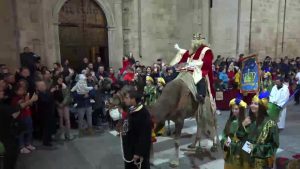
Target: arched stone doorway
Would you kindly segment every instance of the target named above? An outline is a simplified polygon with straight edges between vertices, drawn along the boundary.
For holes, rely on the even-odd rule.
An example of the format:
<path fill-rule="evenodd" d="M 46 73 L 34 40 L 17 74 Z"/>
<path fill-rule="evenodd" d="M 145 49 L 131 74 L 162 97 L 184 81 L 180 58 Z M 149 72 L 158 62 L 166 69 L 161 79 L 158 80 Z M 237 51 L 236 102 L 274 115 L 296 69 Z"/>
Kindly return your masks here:
<path fill-rule="evenodd" d="M 99 55 L 102 59 L 102 63 L 103 62 L 107 68 L 109 64 L 108 43 L 108 31 L 107 20 L 105 14 L 99 5 L 93 0 L 67 0 L 60 9 L 58 21 L 59 21 L 59 38 L 61 61 L 68 59 L 70 63 L 74 68 L 78 69 L 82 67 L 82 60 L 84 57 L 88 57 L 90 61 L 94 62 Z"/>

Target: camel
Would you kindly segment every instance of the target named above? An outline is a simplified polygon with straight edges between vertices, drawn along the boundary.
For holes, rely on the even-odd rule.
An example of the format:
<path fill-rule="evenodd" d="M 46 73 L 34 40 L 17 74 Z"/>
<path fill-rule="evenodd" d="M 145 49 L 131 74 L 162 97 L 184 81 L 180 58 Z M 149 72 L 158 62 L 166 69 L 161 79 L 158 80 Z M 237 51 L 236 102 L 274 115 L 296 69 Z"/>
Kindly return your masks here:
<path fill-rule="evenodd" d="M 196 144 L 200 139 L 201 132 L 201 127 L 203 127 L 203 124 L 200 125 L 201 118 L 197 112 L 201 106 L 198 106 L 199 102 L 195 100 L 193 94 L 186 85 L 184 81 L 180 79 L 175 79 L 167 84 L 163 90 L 162 94 L 158 99 L 153 105 L 148 107 L 148 109 L 153 118 L 156 125 L 155 131 L 159 131 L 165 124 L 165 121 L 172 120 L 175 124 L 175 134 L 174 138 L 175 144 L 175 159 L 170 161 L 170 167 L 177 167 L 179 164 L 179 148 L 180 144 L 179 141 L 184 124 L 184 120 L 188 118 L 196 117 L 197 125 L 197 132 L 196 137 L 193 143 L 188 148 L 196 148 Z M 118 94 L 113 96 L 111 103 L 114 105 L 119 105 L 122 103 L 122 99 L 127 90 L 130 90 L 131 87 L 125 86 Z M 215 151 L 217 146 L 215 138 L 216 134 L 215 119 L 213 119 L 214 124 L 213 130 L 210 134 L 212 135 L 214 141 L 214 145 L 211 150 Z M 204 101 L 210 101 L 207 99 Z"/>
<path fill-rule="evenodd" d="M 200 141 L 201 133 L 207 132 L 202 129 L 206 128 L 206 124 L 200 124 L 204 122 L 204 120 L 201 120 L 201 112 L 203 112 L 202 106 L 199 106 L 199 102 L 195 100 L 193 94 L 186 85 L 181 79 L 176 79 L 171 82 L 167 84 L 163 90 L 162 94 L 154 104 L 148 108 L 150 113 L 153 117 L 156 124 L 157 125 L 155 129 L 157 131 L 161 129 L 165 124 L 165 120 L 172 120 L 175 124 L 175 133 L 174 137 L 175 145 L 175 159 L 170 162 L 170 167 L 177 167 L 179 164 L 179 148 L 180 144 L 179 141 L 184 124 L 184 119 L 196 117 L 197 127 L 197 131 L 195 139 L 191 145 L 187 148 L 196 148 L 196 144 Z M 210 135 L 210 138 L 214 141 L 214 145 L 210 150 L 215 151 L 217 147 L 216 132 L 215 119 L 212 119 L 213 123 L 211 127 L 210 133 L 205 135 Z M 209 101 L 208 97 L 204 100 L 208 104 Z M 200 147 L 197 147 L 198 151 L 202 151 Z M 200 111 L 200 114 L 197 112 Z"/>

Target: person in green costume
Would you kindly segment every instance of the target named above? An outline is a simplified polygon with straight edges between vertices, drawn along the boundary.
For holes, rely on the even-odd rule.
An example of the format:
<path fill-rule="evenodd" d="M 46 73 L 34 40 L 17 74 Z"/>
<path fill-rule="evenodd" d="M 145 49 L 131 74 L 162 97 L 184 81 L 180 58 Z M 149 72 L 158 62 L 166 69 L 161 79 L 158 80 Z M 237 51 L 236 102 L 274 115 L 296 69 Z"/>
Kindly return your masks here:
<path fill-rule="evenodd" d="M 165 80 L 163 79 L 165 78 L 160 77 L 158 78 L 157 79 L 157 99 L 162 93 L 162 91 L 166 84 Z"/>
<path fill-rule="evenodd" d="M 271 169 L 275 166 L 273 166 L 277 149 L 279 146 L 279 137 L 278 128 L 276 122 L 269 118 L 267 112 L 268 96 L 269 98 L 268 92 L 264 92 L 258 96 L 257 95 L 253 97 L 252 102 L 250 106 L 249 115 L 242 123 L 243 127 L 239 127 L 239 135 L 246 139 L 243 141 L 246 142 L 247 141 L 251 143 L 249 147 L 251 150 L 248 161 L 249 159 L 250 168 L 257 169 Z"/>
<path fill-rule="evenodd" d="M 153 84 L 154 82 L 153 78 L 151 76 L 147 76 L 146 79 L 146 86 L 144 88 L 144 97 L 145 105 L 148 106 L 152 105 L 156 101 L 157 97 L 157 91 L 155 85 Z"/>
<path fill-rule="evenodd" d="M 272 81 L 272 77 L 271 73 L 267 70 L 265 70 L 264 73 L 261 85 L 261 91 L 266 91 L 271 92 L 272 88 L 274 85 L 274 83 Z"/>
<path fill-rule="evenodd" d="M 156 85 L 157 95 L 156 93 L 157 98 L 157 100 L 162 93 L 162 91 L 166 84 L 164 79 L 162 77 L 158 77 L 160 78 L 157 78 L 157 87 Z M 160 136 L 164 135 L 165 131 L 165 127 L 161 127 L 163 128 L 156 132 L 155 134 L 158 136 Z M 168 126 L 170 122 L 168 120 Z"/>
<path fill-rule="evenodd" d="M 231 109 L 230 115 L 228 120 L 227 121 L 224 129 L 222 135 L 221 141 L 221 145 L 223 148 L 225 154 L 224 155 L 225 164 L 224 169 L 244 169 L 248 168 L 248 163 L 244 161 L 245 152 L 242 151 L 242 142 L 243 138 L 240 138 L 240 137 L 237 132 L 239 127 L 242 127 L 242 123 L 245 118 L 245 109 L 247 108 L 247 104 L 240 98 L 235 98 L 230 101 L 229 105 Z"/>

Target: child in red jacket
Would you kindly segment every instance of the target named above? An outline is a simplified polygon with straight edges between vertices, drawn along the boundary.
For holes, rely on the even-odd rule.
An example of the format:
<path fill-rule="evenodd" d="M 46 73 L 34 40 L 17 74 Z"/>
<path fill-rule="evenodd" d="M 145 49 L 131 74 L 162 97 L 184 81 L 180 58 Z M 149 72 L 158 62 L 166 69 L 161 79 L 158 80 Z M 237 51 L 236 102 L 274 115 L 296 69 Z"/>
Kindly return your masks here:
<path fill-rule="evenodd" d="M 25 154 L 27 154 L 36 149 L 32 144 L 32 136 L 33 130 L 32 117 L 32 113 L 30 105 L 35 101 L 37 100 L 37 98 L 33 98 L 34 96 L 30 98 L 29 93 L 27 93 L 27 91 L 26 87 L 19 85 L 18 85 L 15 90 L 15 97 L 14 95 L 11 102 L 12 106 L 16 106 L 20 105 L 21 107 L 21 112 L 18 118 L 25 128 L 25 131 L 20 134 L 19 139 L 20 153 Z"/>

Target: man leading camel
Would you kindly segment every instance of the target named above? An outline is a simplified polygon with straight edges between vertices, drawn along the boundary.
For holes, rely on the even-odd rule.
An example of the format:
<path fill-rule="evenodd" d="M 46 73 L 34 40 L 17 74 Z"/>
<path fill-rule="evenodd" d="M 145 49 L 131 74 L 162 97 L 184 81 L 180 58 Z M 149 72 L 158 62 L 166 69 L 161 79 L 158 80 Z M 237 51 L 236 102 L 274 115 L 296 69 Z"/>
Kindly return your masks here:
<path fill-rule="evenodd" d="M 184 119 L 192 117 L 196 117 L 197 123 L 197 135 L 195 141 L 191 147 L 195 147 L 196 143 L 200 140 L 200 134 L 203 134 L 207 138 L 214 141 L 214 146 L 210 148 L 212 153 L 217 147 L 217 136 L 215 116 L 214 92 L 209 89 L 213 89 L 211 84 L 212 78 L 212 62 L 213 56 L 211 50 L 208 48 L 200 37 L 195 36 L 192 42 L 192 49 L 188 51 L 181 49 L 176 44 L 176 46 L 179 51 L 176 57 L 172 63 L 172 65 L 179 63 L 184 63 L 186 66 L 185 70 L 193 73 L 191 74 L 185 71 L 179 74 L 177 78 L 170 82 L 165 87 L 161 95 L 153 105 L 149 107 L 149 111 L 153 117 L 157 131 L 165 125 L 165 120 L 170 120 L 174 121 L 175 125 L 174 146 L 175 150 L 174 157 L 170 162 L 171 167 L 179 167 L 179 151 L 181 131 L 184 125 Z M 201 102 L 196 101 L 195 96 L 197 92 L 194 86 L 196 84 L 205 87 L 203 91 L 199 90 L 199 93 L 204 95 L 198 95 L 198 98 L 203 97 Z M 111 103 L 120 105 L 124 100 L 119 94 L 114 96 Z M 200 86 L 199 89 L 203 89 Z M 125 88 L 121 90 L 125 91 Z M 208 146 L 205 148 L 209 148 L 209 144 Z"/>

